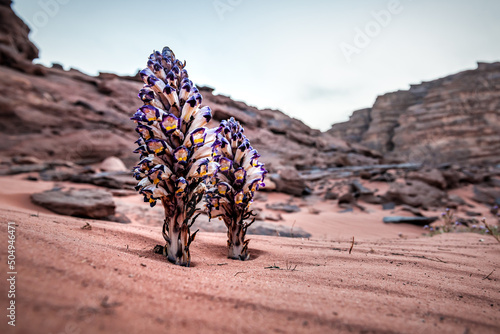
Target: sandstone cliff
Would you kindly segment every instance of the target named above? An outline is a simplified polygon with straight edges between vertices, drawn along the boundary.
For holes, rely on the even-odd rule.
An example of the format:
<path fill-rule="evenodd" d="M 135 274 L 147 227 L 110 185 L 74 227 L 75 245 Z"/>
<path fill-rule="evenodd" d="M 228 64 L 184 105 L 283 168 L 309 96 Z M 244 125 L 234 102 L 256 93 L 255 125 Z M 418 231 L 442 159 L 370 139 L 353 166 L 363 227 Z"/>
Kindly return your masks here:
<path fill-rule="evenodd" d="M 390 93 L 378 97 L 372 108 L 355 111 L 348 122 L 333 125 L 328 133 L 349 141 L 360 143 L 385 154 L 387 160 L 418 162 L 433 164 L 452 162 L 467 164 L 500 163 L 500 62 L 495 63 L 479 63 L 477 69 L 465 71 L 436 80 L 412 86 L 409 90 Z"/>
<path fill-rule="evenodd" d="M 0 6 L 1 21 L 0 30 L 0 89 L 3 93 L 0 97 L 0 163 L 3 170 L 25 157 L 24 161 L 32 161 L 69 162 L 84 165 L 101 161 L 110 156 L 118 156 L 129 167 L 136 163 L 138 158 L 133 152 L 138 135 L 134 132 L 134 125 L 130 118 L 141 104 L 136 95 L 143 85 L 138 76 L 122 77 L 107 72 L 96 76 L 90 76 L 73 69 L 66 71 L 59 64 L 49 68 L 32 64 L 31 60 L 38 56 L 38 50 L 28 39 L 29 28 L 10 9 L 10 1 L 1 1 Z M 300 121 L 292 118 L 277 110 L 260 110 L 226 96 L 213 94 L 213 88 L 200 87 L 204 100 L 203 104 L 211 106 L 214 116 L 213 126 L 219 121 L 233 116 L 243 124 L 254 147 L 258 149 L 270 173 L 278 188 L 294 194 L 300 194 L 305 187 L 304 182 L 289 190 L 289 182 L 278 182 L 283 178 L 298 177 L 297 170 L 334 167 L 350 165 L 379 163 L 381 156 L 359 145 L 351 145 L 330 135 L 310 128 Z M 191 75 L 196 81 L 196 73 Z"/>
<path fill-rule="evenodd" d="M 0 64 L 8 66 L 23 71 L 39 74 L 43 71 L 40 66 L 34 65 L 30 62 L 34 59 L 38 58 L 38 48 L 27 38 L 30 30 L 26 24 L 19 18 L 15 14 L 11 8 L 12 0 L 0 0 Z"/>
<path fill-rule="evenodd" d="M 44 69 L 45 75 L 37 76 L 0 65 L 0 88 L 4 93 L 0 98 L 0 152 L 3 157 L 32 156 L 44 160 L 55 159 L 75 162 L 81 164 L 97 162 L 109 156 L 119 156 L 130 166 L 137 158 L 132 152 L 137 138 L 131 116 L 141 104 L 136 94 L 143 85 L 137 79 L 102 73 L 96 77 L 89 76 L 73 69 L 66 72 L 58 66 Z M 310 128 L 301 122 L 275 110 L 260 110 L 222 95 L 213 95 L 212 89 L 201 87 L 204 103 L 213 109 L 215 122 L 233 116 L 243 124 L 252 143 L 259 151 L 272 171 L 284 166 L 293 166 L 298 169 L 319 168 L 357 164 L 360 160 L 370 165 L 379 161 L 377 154 L 370 151 Z"/>

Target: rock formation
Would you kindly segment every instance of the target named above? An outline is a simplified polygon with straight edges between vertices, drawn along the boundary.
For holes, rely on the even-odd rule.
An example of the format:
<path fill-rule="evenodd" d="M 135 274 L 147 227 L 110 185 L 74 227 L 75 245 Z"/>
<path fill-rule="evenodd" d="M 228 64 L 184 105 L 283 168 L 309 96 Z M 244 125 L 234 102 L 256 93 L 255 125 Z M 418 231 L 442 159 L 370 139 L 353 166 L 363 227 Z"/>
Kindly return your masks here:
<path fill-rule="evenodd" d="M 54 189 L 39 193 L 36 193 L 31 196 L 31 200 L 36 204 L 46 208 L 52 211 L 60 214 L 81 217 L 99 219 L 108 218 L 115 214 L 115 206 L 112 195 L 107 191 L 99 189 L 71 189 L 64 191 L 58 189 Z"/>
<path fill-rule="evenodd" d="M 455 162 L 463 164 L 496 163 L 500 162 L 500 62 L 494 63 L 478 63 L 478 69 L 465 71 L 436 80 L 411 86 L 409 90 L 390 93 L 378 97 L 373 107 L 354 112 L 349 121 L 332 126 L 328 133 L 348 141 L 360 143 L 385 154 L 387 160 L 421 162 L 429 164 L 437 164 L 447 162 Z"/>
<path fill-rule="evenodd" d="M 34 65 L 30 62 L 34 59 L 38 58 L 38 48 L 27 38 L 30 30 L 26 24 L 18 17 L 15 14 L 11 8 L 12 0 L 0 0 L 0 64 L 21 70 L 26 72 L 38 74 L 43 74 L 43 70 L 40 66 Z"/>
<path fill-rule="evenodd" d="M 269 174 L 265 182 L 270 189 L 298 196 L 319 193 L 316 185 L 331 180 L 347 180 L 357 177 L 372 182 L 388 182 L 391 186 L 386 194 L 362 193 L 359 186 L 354 187 L 349 184 L 342 191 L 325 186 L 321 195 L 327 200 L 346 201 L 345 194 L 350 195 L 354 204 L 358 201 L 374 204 L 394 203 L 415 206 L 464 205 L 446 194 L 447 190 L 469 184 L 476 184 L 482 201 L 491 205 L 497 202 L 497 194 L 489 194 L 498 188 L 500 167 L 474 168 L 473 164 L 500 163 L 500 63 L 482 64 L 477 69 L 463 72 L 437 80 L 412 86 L 408 91 L 400 91 L 379 96 L 373 107 L 354 112 L 349 122 L 334 125 L 326 134 L 315 130 L 277 110 L 261 110 L 223 95 L 215 95 L 212 88 L 200 86 L 204 99 L 203 104 L 211 107 L 214 115 L 213 125 L 232 115 L 244 125 L 246 134 L 259 152 Z M 116 194 L 127 194 L 135 182 L 119 160 L 129 169 L 137 160 L 134 151 L 137 136 L 130 118 L 141 104 L 136 95 L 142 85 L 138 76 L 119 76 L 109 73 L 89 76 L 74 69 L 67 71 L 57 64 L 50 68 L 32 64 L 31 60 L 37 57 L 39 51 L 28 39 L 28 28 L 10 8 L 10 1 L 0 0 L 0 88 L 3 93 L 0 97 L 0 174 L 39 173 L 35 178 L 44 180 L 82 182 L 113 189 Z M 422 168 L 420 162 L 436 165 L 442 162 L 459 163 Z M 96 165 L 111 156 L 115 160 Z"/>
<path fill-rule="evenodd" d="M 0 8 L 2 19 L 0 25 L 0 90 L 4 93 L 0 97 L 0 155 L 3 159 L 3 168 L 0 160 L 0 173 L 42 170 L 58 161 L 70 162 L 82 165 L 100 162 L 111 156 L 119 157 L 129 168 L 135 163 L 137 158 L 133 152 L 137 136 L 130 118 L 142 103 L 136 96 L 143 84 L 138 76 L 121 77 L 111 73 L 102 73 L 96 77 L 87 75 L 74 69 L 67 71 L 57 64 L 49 68 L 37 65 L 38 71 L 30 70 L 31 60 L 37 57 L 39 51 L 28 39 L 28 28 L 10 8 L 10 1 L 1 1 Z M 246 133 L 266 164 L 266 169 L 278 175 L 281 170 L 293 171 L 284 177 L 276 177 L 279 186 L 283 185 L 280 180 L 291 175 L 298 175 L 297 170 L 332 167 L 359 164 L 377 164 L 382 156 L 359 145 L 351 145 L 344 141 L 310 128 L 300 121 L 292 118 L 277 110 L 260 110 L 226 96 L 213 94 L 213 89 L 200 86 L 204 99 L 203 104 L 211 107 L 214 113 L 214 122 L 233 116 L 244 125 Z M 278 189 L 292 194 L 299 195 L 307 191 L 305 183 L 298 180 Z M 10 167 L 18 157 L 37 158 L 40 163 L 35 165 Z"/>

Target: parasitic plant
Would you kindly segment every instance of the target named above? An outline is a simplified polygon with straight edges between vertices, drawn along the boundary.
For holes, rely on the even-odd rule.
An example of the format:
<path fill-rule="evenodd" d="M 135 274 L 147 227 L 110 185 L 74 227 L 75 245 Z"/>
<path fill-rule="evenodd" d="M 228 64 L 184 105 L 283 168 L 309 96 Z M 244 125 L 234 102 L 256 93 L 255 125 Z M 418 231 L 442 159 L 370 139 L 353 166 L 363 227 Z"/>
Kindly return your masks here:
<path fill-rule="evenodd" d="M 244 130 L 238 122 L 231 118 L 230 120 L 221 122 L 216 142 L 213 147 L 213 157 L 219 164 L 218 170 L 212 179 L 212 184 L 206 193 L 206 205 L 210 218 L 218 217 L 222 218 L 228 230 L 228 258 L 245 260 L 249 258 L 248 248 L 249 240 L 245 240 L 247 229 L 254 221 L 246 222 L 253 214 L 250 209 L 255 193 L 262 184 L 266 171 L 263 164 L 258 161 L 259 156 L 256 150 L 251 147 L 248 138 L 243 134 Z"/>
<path fill-rule="evenodd" d="M 145 69 L 139 72 L 145 86 L 139 91 L 139 97 L 144 103 L 131 119 L 137 123 L 136 130 L 140 136 L 136 153 L 140 153 L 140 161 L 134 170 L 134 176 L 139 181 L 136 188 L 144 197 L 144 201 L 153 206 L 160 200 L 164 208 L 165 216 L 162 233 L 166 242 L 165 246 L 156 246 L 154 251 L 165 254 L 170 262 L 188 267 L 190 263 L 189 246 L 194 239 L 197 231 L 191 234 L 190 229 L 196 218 L 195 214 L 197 205 L 201 200 L 206 189 L 205 181 L 215 173 L 217 166 L 212 157 L 212 147 L 216 141 L 219 128 L 213 129 L 206 127 L 212 116 L 210 107 L 201 107 L 202 97 L 198 90 L 189 78 L 184 63 L 177 59 L 169 48 L 165 47 L 161 53 L 157 51 L 150 55 Z"/>

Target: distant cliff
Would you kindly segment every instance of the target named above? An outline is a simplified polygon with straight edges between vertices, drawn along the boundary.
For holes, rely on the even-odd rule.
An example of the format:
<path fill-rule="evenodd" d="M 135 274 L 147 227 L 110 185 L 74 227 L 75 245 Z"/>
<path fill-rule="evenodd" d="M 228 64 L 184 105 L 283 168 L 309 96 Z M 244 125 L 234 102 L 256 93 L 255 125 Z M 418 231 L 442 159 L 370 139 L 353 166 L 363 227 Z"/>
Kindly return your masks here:
<path fill-rule="evenodd" d="M 465 71 L 436 80 L 411 86 L 409 90 L 390 93 L 378 97 L 372 108 L 355 111 L 349 121 L 333 125 L 327 133 L 350 142 L 356 142 L 383 153 L 387 160 L 433 163 L 455 162 L 466 164 L 500 163 L 500 62 L 494 63 L 478 63 L 478 69 Z"/>

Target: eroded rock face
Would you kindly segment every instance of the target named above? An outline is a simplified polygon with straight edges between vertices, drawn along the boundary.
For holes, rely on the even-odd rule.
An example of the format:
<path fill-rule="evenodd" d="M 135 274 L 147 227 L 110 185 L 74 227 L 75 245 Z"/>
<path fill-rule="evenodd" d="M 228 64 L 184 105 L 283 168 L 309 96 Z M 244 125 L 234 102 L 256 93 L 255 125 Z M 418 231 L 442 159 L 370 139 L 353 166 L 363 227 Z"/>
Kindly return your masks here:
<path fill-rule="evenodd" d="M 31 60 L 37 57 L 38 51 L 28 38 L 29 29 L 10 8 L 10 1 L 1 1 L 0 9 L 0 92 L 0 156 L 12 159 L 16 157 L 28 156 L 38 160 L 41 169 L 45 169 L 44 162 L 50 160 L 68 161 L 82 165 L 98 163 L 111 156 L 121 159 L 127 169 L 134 165 L 138 158 L 133 152 L 138 135 L 134 132 L 134 125 L 130 118 L 142 104 L 137 95 L 143 84 L 137 75 L 124 77 L 109 73 L 100 73 L 96 78 L 72 69 L 66 72 L 60 64 L 49 68 L 36 65 L 43 70 L 44 76 L 37 76 L 35 72 L 27 69 L 31 65 Z M 259 152 L 267 170 L 274 174 L 287 168 L 290 172 L 275 179 L 276 189 L 290 194 L 301 195 L 307 187 L 296 171 L 303 170 L 361 164 L 374 164 L 380 161 L 381 156 L 360 145 L 351 145 L 343 140 L 310 128 L 302 122 L 292 118 L 277 110 L 260 110 L 226 96 L 213 94 L 213 89 L 199 86 L 204 98 L 204 105 L 211 106 L 215 118 L 209 126 L 217 126 L 219 121 L 233 116 L 244 125 L 247 137 Z M 3 166 L 11 171 L 15 169 Z M 30 165 L 29 170 L 36 169 Z"/>
<path fill-rule="evenodd" d="M 335 124 L 327 132 L 344 139 L 349 142 L 354 142 L 359 143 L 363 138 L 364 133 L 368 130 L 371 120 L 371 108 L 367 108 L 363 109 L 354 111 L 350 117 L 349 121 Z"/>
<path fill-rule="evenodd" d="M 252 144 L 261 154 L 261 160 L 266 164 L 266 168 L 273 172 L 287 167 L 291 167 L 297 170 L 304 170 L 312 168 L 324 168 L 342 166 L 349 166 L 361 164 L 376 164 L 380 162 L 381 156 L 378 152 L 372 151 L 361 145 L 352 145 L 343 140 L 310 128 L 299 120 L 292 118 L 277 110 L 263 109 L 258 109 L 242 102 L 234 101 L 226 95 L 213 95 L 213 88 L 201 87 L 205 103 L 213 109 L 215 121 L 219 121 L 232 116 L 242 123 L 245 128 L 245 132 Z"/>
<path fill-rule="evenodd" d="M 31 64 L 32 59 L 38 58 L 38 48 L 27 38 L 30 30 L 26 24 L 19 18 L 15 14 L 11 8 L 12 0 L 0 0 L 0 64 L 4 65 L 24 71 L 31 72 L 37 67 Z"/>
<path fill-rule="evenodd" d="M 128 168 L 136 163 L 137 157 L 133 152 L 137 138 L 131 116 L 140 105 L 137 93 L 142 86 L 140 82 L 125 78 L 105 76 L 91 77 L 75 70 L 65 71 L 58 68 L 48 68 L 45 77 L 36 76 L 0 66 L 0 88 L 5 94 L 0 97 L 0 155 L 13 158 L 19 156 L 31 156 L 42 161 L 57 159 L 82 164 L 98 163 L 111 156 L 121 159 Z M 252 144 L 259 152 L 266 167 L 272 174 L 287 168 L 294 169 L 284 177 L 289 184 L 284 186 L 281 177 L 276 180 L 281 191 L 297 195 L 302 194 L 306 184 L 298 177 L 297 170 L 364 164 L 377 164 L 381 157 L 361 146 L 352 147 L 344 141 L 310 128 L 278 111 L 256 109 L 241 102 L 236 102 L 225 96 L 212 95 L 211 91 L 203 91 L 204 103 L 219 112 L 224 111 L 224 117 L 232 114 L 245 125 L 246 133 Z M 99 88 L 104 82 L 110 90 L 103 93 Z M 214 120 L 211 125 L 216 126 L 219 120 Z"/>
<path fill-rule="evenodd" d="M 456 162 L 466 164 L 489 163 L 493 164 L 500 162 L 500 62 L 494 63 L 478 63 L 478 69 L 465 71 L 436 80 L 412 86 L 409 90 L 390 93 L 378 97 L 372 108 L 355 112 L 348 122 L 336 124 L 328 132 L 333 135 L 346 140 L 358 142 L 373 149 L 383 152 L 389 160 L 416 162 L 421 162 L 434 165 L 445 162 Z"/>

